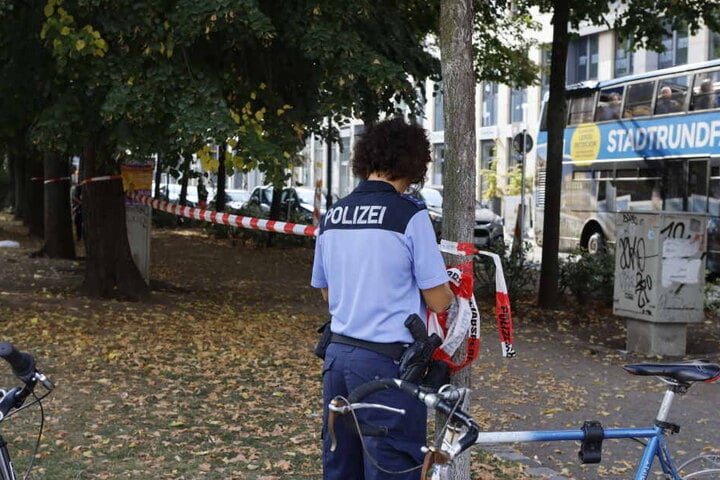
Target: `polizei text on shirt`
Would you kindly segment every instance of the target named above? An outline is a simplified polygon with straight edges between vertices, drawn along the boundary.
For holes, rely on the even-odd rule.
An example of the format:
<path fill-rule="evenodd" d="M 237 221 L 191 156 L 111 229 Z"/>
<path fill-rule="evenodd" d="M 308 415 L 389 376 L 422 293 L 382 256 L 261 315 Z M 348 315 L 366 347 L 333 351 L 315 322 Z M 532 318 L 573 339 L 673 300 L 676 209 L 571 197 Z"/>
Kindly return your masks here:
<path fill-rule="evenodd" d="M 357 205 L 353 206 L 337 206 L 332 208 L 326 213 L 325 220 L 325 225 L 329 224 L 342 225 L 355 225 L 382 224 L 387 207 L 375 205 Z"/>

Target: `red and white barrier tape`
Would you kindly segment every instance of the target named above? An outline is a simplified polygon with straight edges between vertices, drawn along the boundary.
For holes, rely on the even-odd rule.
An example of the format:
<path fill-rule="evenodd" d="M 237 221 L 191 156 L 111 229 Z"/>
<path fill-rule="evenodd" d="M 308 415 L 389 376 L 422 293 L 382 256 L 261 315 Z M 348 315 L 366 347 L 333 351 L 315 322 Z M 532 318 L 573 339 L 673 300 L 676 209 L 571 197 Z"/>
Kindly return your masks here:
<path fill-rule="evenodd" d="M 172 214 L 203 221 L 230 226 L 286 234 L 306 236 L 318 236 L 319 228 L 311 225 L 296 224 L 285 222 L 242 216 L 191 207 L 184 207 L 177 204 L 152 198 L 152 197 L 134 192 L 128 192 L 128 197 L 138 202 L 149 206 L 155 209 L 167 212 Z"/>
<path fill-rule="evenodd" d="M 68 177 L 61 177 L 50 179 L 44 180 L 44 184 L 56 183 L 58 182 L 67 181 L 71 180 L 71 177 L 67 176 Z"/>
<path fill-rule="evenodd" d="M 71 180 L 71 176 L 67 176 L 65 177 L 60 177 L 49 179 L 44 179 L 44 177 L 31 177 L 30 180 L 33 181 L 43 181 L 44 184 L 48 184 L 53 183 L 69 180 Z"/>
<path fill-rule="evenodd" d="M 102 176 L 86 178 L 79 182 L 79 186 L 87 183 L 103 181 L 107 181 L 111 180 L 122 179 L 122 175 L 109 175 L 105 176 Z"/>
<path fill-rule="evenodd" d="M 443 339 L 443 344 L 436 351 L 433 357 L 449 364 L 452 371 L 456 372 L 471 363 L 477 358 L 480 342 L 479 336 L 480 326 L 479 312 L 473 294 L 473 263 L 470 261 L 448 268 L 451 287 L 456 297 L 456 307 L 443 314 L 438 314 L 428 311 L 428 331 L 438 333 Z M 496 292 L 495 305 L 496 319 L 503 357 L 515 357 L 516 353 L 513 344 L 513 333 L 510 303 L 500 258 L 497 254 L 476 249 L 473 244 L 441 240 L 440 251 L 456 255 L 467 256 L 478 254 L 493 258 L 495 269 Z M 459 365 L 451 361 L 452 356 L 467 337 L 467 347 L 465 359 Z"/>

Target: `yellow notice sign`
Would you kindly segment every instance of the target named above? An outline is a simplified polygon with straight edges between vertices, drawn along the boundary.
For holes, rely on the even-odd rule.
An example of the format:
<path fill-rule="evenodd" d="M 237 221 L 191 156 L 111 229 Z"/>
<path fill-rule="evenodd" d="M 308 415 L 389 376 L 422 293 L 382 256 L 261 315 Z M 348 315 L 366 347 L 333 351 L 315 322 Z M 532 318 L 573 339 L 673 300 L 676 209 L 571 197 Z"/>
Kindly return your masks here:
<path fill-rule="evenodd" d="M 571 158 L 574 163 L 580 166 L 588 165 L 598 158 L 600 147 L 600 130 L 595 124 L 584 124 L 577 127 L 571 138 L 570 153 Z"/>
<path fill-rule="evenodd" d="M 150 191 L 152 187 L 153 167 L 152 165 L 121 165 L 121 172 L 123 183 L 123 188 L 125 192 L 132 191 L 143 190 Z"/>

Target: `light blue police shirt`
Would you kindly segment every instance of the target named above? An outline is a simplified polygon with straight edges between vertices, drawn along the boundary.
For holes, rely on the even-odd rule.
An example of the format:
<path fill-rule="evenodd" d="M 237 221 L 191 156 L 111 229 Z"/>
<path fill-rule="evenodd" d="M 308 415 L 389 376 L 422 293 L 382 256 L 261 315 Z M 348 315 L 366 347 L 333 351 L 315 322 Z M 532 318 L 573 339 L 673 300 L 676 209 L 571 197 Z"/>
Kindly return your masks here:
<path fill-rule="evenodd" d="M 329 309 L 332 316 L 331 330 L 336 333 L 362 340 L 377 342 L 413 342 L 412 336 L 403 323 L 412 312 L 425 319 L 425 306 L 420 290 L 436 287 L 449 281 L 425 204 L 413 197 L 399 194 L 391 184 L 381 181 L 362 181 L 351 194 L 339 201 L 328 210 L 321 221 L 320 232 L 316 245 L 311 285 L 317 288 L 328 288 Z"/>

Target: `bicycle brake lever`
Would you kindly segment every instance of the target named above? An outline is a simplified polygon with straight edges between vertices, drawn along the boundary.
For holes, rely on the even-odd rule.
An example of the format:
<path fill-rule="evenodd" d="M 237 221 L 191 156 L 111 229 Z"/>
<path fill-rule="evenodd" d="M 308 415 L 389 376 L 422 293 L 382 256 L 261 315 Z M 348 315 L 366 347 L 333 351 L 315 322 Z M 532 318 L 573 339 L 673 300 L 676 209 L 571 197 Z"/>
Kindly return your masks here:
<path fill-rule="evenodd" d="M 330 406 L 328 416 L 328 433 L 331 440 L 331 444 L 330 451 L 334 452 L 337 446 L 337 438 L 335 434 L 334 427 L 335 420 L 337 416 L 340 409 L 344 408 L 348 406 L 347 402 L 339 398 L 335 398 L 330 402 Z"/>
<path fill-rule="evenodd" d="M 36 370 L 34 378 L 38 381 L 42 383 L 45 388 L 49 391 L 52 391 L 54 388 L 54 384 L 41 372 L 37 370 Z"/>

